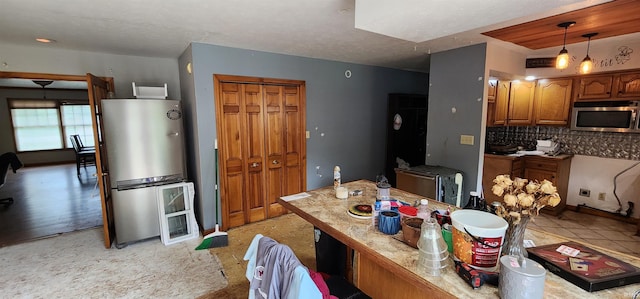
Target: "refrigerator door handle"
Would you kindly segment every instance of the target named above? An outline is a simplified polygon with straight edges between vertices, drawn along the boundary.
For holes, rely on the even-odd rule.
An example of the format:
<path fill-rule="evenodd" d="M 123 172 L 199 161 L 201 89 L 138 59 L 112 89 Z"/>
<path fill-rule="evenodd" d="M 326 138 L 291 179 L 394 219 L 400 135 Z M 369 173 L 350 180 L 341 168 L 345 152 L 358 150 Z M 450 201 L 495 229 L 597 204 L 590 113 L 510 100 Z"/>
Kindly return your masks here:
<path fill-rule="evenodd" d="M 173 132 L 169 134 L 167 135 L 169 136 L 179 136 L 179 132 Z"/>

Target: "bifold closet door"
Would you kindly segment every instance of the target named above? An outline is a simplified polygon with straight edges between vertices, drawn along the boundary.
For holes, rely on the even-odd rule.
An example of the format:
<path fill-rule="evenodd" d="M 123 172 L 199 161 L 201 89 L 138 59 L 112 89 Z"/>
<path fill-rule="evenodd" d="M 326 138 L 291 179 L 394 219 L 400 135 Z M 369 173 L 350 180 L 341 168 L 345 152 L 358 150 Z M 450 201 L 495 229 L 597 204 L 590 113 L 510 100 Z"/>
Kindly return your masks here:
<path fill-rule="evenodd" d="M 265 133 L 266 142 L 267 194 L 268 217 L 274 217 L 286 213 L 286 209 L 276 202 L 280 196 L 298 193 L 303 190 L 302 144 L 301 133 L 301 123 L 303 118 L 300 106 L 300 88 L 296 86 L 265 85 L 263 89 L 266 110 Z"/>
<path fill-rule="evenodd" d="M 234 227 L 261 220 L 266 218 L 263 171 L 264 135 L 262 98 L 260 85 L 253 85 L 223 82 L 219 84 L 218 124 L 223 126 L 219 134 L 221 177 L 221 197 L 223 220 L 223 228 Z"/>
<path fill-rule="evenodd" d="M 302 192 L 306 187 L 305 147 L 304 81 L 274 80 L 263 82 L 259 79 L 220 75 L 214 77 L 214 89 L 216 89 L 216 118 L 220 155 L 220 187 L 222 214 L 222 228 L 225 229 L 281 215 L 287 212 L 277 201 L 278 197 Z"/>

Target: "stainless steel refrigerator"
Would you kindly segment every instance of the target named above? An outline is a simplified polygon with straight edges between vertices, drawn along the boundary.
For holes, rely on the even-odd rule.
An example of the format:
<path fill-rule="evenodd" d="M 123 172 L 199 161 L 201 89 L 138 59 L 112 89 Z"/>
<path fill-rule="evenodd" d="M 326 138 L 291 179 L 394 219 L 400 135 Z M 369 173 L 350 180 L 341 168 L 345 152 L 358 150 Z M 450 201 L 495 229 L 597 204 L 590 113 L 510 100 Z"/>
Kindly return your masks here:
<path fill-rule="evenodd" d="M 161 235 L 157 199 L 157 186 L 186 181 L 186 167 L 183 131 L 183 122 L 180 101 L 160 99 L 106 99 L 102 102 L 102 111 L 103 127 L 112 193 L 117 248 L 132 242 Z"/>

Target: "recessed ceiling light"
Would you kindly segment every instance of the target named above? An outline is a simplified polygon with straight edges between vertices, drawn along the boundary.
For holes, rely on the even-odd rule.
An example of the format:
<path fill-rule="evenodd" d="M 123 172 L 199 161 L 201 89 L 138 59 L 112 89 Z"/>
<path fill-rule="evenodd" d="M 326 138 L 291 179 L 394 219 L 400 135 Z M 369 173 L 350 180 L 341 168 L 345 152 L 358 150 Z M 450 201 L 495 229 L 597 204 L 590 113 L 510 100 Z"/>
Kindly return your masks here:
<path fill-rule="evenodd" d="M 36 41 L 43 43 L 55 43 L 56 41 L 52 39 L 42 38 L 36 38 Z"/>

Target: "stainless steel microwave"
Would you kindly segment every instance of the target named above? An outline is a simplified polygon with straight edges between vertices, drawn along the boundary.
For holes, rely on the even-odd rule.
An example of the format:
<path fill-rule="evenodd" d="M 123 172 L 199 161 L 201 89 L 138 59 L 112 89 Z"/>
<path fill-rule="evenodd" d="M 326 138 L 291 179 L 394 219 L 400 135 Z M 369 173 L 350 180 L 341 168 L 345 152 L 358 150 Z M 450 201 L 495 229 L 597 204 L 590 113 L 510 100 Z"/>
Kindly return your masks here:
<path fill-rule="evenodd" d="M 627 132 L 640 133 L 640 101 L 608 101 L 606 102 L 578 102 L 574 103 L 571 122 L 571 130 L 597 131 L 618 132 Z"/>

